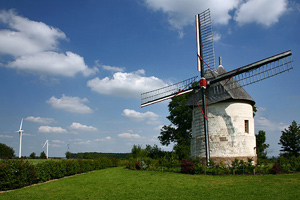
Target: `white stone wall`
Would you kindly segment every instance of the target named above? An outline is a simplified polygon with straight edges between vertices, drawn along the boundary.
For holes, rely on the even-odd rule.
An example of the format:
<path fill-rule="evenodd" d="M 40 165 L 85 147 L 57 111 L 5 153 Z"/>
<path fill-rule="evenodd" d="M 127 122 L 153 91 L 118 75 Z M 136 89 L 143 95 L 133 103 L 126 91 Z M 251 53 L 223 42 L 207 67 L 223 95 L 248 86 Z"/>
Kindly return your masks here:
<path fill-rule="evenodd" d="M 222 102 L 208 106 L 208 125 L 210 153 L 210 157 L 232 157 L 256 157 L 256 142 L 254 130 L 254 122 L 252 105 L 247 103 L 229 102 Z M 191 146 L 191 157 L 205 157 L 206 154 L 205 149 L 205 138 L 203 128 L 203 115 L 199 108 L 195 107 L 193 110 L 192 137 Z M 249 129 L 248 133 L 245 133 L 245 120 L 249 120 Z"/>

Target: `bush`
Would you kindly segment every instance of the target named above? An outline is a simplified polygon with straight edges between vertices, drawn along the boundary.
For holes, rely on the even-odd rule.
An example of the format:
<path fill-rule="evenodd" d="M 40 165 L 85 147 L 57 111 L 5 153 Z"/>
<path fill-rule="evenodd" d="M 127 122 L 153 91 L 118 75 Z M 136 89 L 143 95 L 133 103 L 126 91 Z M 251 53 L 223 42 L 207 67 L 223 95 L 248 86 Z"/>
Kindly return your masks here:
<path fill-rule="evenodd" d="M 28 161 L 24 162 L 24 161 L 20 159 L 21 160 L 7 160 L 0 162 L 0 191 L 7 190 L 15 189 L 19 188 L 36 183 L 37 181 L 36 174 L 36 170 L 33 165 L 28 162 Z"/>
<path fill-rule="evenodd" d="M 281 172 L 283 168 L 277 163 L 279 162 L 275 162 L 271 170 L 271 173 L 276 174 L 280 172 L 280 170 Z"/>
<path fill-rule="evenodd" d="M 194 174 L 194 164 L 186 159 L 182 159 L 181 166 L 181 171 L 180 171 L 181 173 L 190 174 Z"/>
<path fill-rule="evenodd" d="M 54 161 L 50 160 L 40 163 L 33 165 L 28 162 L 21 159 L 15 160 L 5 160 L 0 162 L 0 191 L 9 190 L 19 188 L 39 182 L 44 182 L 53 179 L 61 178 L 65 176 L 74 175 L 79 173 L 88 172 L 97 169 L 102 169 L 117 166 L 117 160 L 105 158 L 94 160 L 64 160 Z"/>

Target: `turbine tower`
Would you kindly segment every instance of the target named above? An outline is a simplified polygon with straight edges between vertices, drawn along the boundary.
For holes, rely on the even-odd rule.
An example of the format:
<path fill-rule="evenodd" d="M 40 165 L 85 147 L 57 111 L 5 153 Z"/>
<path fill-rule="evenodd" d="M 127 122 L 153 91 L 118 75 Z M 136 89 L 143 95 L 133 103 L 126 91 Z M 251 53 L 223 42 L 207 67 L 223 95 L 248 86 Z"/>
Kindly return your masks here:
<path fill-rule="evenodd" d="M 22 118 L 19 130 L 16 132 L 19 132 L 19 158 L 21 158 L 21 153 L 22 139 L 22 133 L 25 131 L 23 130 L 22 129 L 23 118 Z"/>
<path fill-rule="evenodd" d="M 46 141 L 42 148 L 44 148 L 47 143 L 46 150 L 46 157 L 48 160 L 48 141 L 50 140 L 46 140 Z"/>

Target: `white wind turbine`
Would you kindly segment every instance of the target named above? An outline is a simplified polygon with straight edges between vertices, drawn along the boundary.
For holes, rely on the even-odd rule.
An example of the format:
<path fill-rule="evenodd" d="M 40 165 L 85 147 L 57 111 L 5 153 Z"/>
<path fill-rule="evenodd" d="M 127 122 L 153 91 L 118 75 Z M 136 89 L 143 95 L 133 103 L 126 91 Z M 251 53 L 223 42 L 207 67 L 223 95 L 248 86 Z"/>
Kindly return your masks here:
<path fill-rule="evenodd" d="M 47 145 L 46 148 L 46 157 L 48 160 L 48 144 L 49 140 L 46 140 L 46 141 L 42 148 L 46 147 L 44 146 Z"/>
<path fill-rule="evenodd" d="M 19 158 L 21 158 L 21 153 L 22 139 L 22 134 L 24 131 L 23 129 L 22 131 L 23 118 L 22 118 L 19 130 L 16 132 L 19 132 L 19 141 L 20 139 L 19 146 Z"/>

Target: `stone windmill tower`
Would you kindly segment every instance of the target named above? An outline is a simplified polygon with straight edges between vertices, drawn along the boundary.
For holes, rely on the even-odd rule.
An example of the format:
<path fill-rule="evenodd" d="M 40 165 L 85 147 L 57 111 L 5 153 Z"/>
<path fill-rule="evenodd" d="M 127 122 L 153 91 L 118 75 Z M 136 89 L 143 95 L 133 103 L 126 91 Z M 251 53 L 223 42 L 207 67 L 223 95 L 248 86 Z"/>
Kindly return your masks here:
<path fill-rule="evenodd" d="M 215 62 L 212 27 L 209 9 L 196 16 L 197 56 L 197 70 L 200 71 L 200 81 L 196 76 L 178 83 L 145 93 L 141 94 L 141 107 L 143 107 L 162 101 L 181 95 L 193 92 L 188 102 L 188 106 L 193 106 L 193 128 L 191 150 L 192 156 L 203 158 L 208 166 L 210 158 L 218 162 L 222 161 L 229 161 L 236 158 L 243 159 L 251 158 L 256 161 L 256 156 L 253 111 L 254 100 L 249 95 L 242 87 L 271 77 L 292 69 L 292 54 L 290 50 L 264 59 L 228 72 L 221 66 L 214 70 Z"/>
<path fill-rule="evenodd" d="M 210 159 L 217 163 L 223 162 L 224 164 L 231 163 L 235 159 L 247 161 L 250 157 L 255 163 L 257 159 L 256 150 L 256 142 L 254 130 L 254 124 L 253 107 L 255 103 L 249 94 L 233 79 L 226 86 L 224 81 L 218 86 L 219 94 L 214 96 L 214 87 L 210 87 L 206 89 L 207 107 L 207 117 L 209 137 L 208 146 L 210 153 Z M 201 126 L 204 116 L 198 106 L 203 104 L 202 99 L 202 94 L 203 90 L 198 89 L 190 98 L 186 104 L 192 108 L 193 115 L 191 149 L 191 157 L 196 158 L 201 158 L 204 164 L 206 157 L 205 135 L 204 130 Z M 215 71 L 208 69 L 204 75 L 207 80 L 227 72 L 221 64 L 219 66 Z M 229 84 L 235 84 L 236 88 L 234 89 L 229 88 Z"/>

